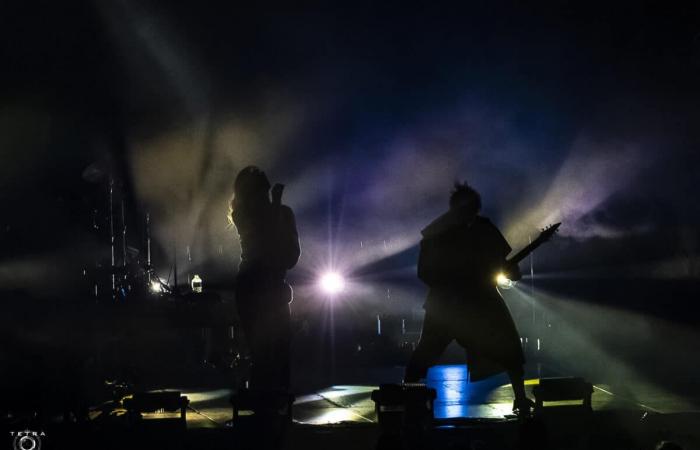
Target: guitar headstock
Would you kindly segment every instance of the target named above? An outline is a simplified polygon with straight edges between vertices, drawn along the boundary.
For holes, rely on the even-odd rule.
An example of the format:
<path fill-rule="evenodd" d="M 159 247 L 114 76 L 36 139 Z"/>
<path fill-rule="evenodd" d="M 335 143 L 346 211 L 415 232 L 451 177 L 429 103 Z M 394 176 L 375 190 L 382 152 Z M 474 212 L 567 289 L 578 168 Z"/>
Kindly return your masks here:
<path fill-rule="evenodd" d="M 541 242 L 540 243 L 548 241 L 557 231 L 561 224 L 561 222 L 553 224 L 552 224 L 542 229 L 540 234 L 536 240 Z"/>

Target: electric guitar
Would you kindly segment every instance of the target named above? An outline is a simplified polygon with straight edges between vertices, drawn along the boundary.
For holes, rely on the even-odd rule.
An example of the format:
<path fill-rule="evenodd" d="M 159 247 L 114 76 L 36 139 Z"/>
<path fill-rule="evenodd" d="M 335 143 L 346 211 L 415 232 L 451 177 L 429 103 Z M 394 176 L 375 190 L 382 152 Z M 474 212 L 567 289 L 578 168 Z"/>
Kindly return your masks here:
<path fill-rule="evenodd" d="M 547 226 L 541 230 L 539 236 L 516 254 L 510 258 L 508 258 L 506 262 L 510 265 L 518 264 L 521 261 L 542 244 L 548 241 L 557 231 L 561 224 L 561 222 Z"/>
<path fill-rule="evenodd" d="M 542 244 L 548 241 L 557 231 L 561 223 L 561 222 L 547 226 L 541 230 L 539 236 L 516 254 L 506 260 L 506 267 L 511 266 L 509 267 L 515 266 Z M 512 281 L 507 279 L 504 273 L 497 274 L 497 283 L 503 287 L 512 285 Z"/>

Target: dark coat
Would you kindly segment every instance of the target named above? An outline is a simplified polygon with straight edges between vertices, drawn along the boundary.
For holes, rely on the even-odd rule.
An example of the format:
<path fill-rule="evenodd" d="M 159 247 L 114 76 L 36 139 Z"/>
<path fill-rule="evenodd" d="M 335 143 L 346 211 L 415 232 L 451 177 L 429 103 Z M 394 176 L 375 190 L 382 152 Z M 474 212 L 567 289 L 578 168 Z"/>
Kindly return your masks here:
<path fill-rule="evenodd" d="M 499 230 L 486 218 L 479 216 L 470 223 L 453 211 L 437 219 L 423 230 L 418 267 L 418 277 L 430 287 L 425 306 L 426 312 L 440 321 L 466 350 L 471 381 L 476 381 L 500 372 L 522 367 L 524 358 L 518 333 L 509 311 L 495 286 L 495 277 L 504 266 L 505 260 L 511 249 Z"/>
<path fill-rule="evenodd" d="M 300 256 L 300 245 L 293 212 L 289 207 L 276 203 L 263 203 L 253 208 L 245 208 L 241 206 L 233 210 L 232 217 L 240 238 L 241 256 L 235 291 L 237 309 L 240 323 L 247 340 L 253 363 L 250 376 L 251 386 L 256 389 L 288 390 L 290 380 L 290 346 L 291 336 L 289 304 L 293 297 L 291 286 L 285 280 L 286 272 L 295 266 Z"/>
<path fill-rule="evenodd" d="M 263 307 L 271 301 L 291 302 L 291 289 L 285 281 L 286 272 L 295 266 L 300 256 L 299 239 L 293 212 L 287 205 L 264 204 L 253 210 L 238 209 L 233 211 L 232 217 L 240 238 L 241 256 L 237 280 L 238 303 L 252 301 L 259 303 Z M 267 300 L 268 296 L 277 300 Z"/>

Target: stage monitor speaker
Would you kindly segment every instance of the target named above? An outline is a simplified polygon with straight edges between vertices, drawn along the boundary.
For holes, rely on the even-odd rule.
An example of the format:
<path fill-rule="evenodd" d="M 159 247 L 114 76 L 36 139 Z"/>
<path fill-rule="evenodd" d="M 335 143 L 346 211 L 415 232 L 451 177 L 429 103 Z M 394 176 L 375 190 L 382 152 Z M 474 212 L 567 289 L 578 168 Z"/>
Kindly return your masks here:
<path fill-rule="evenodd" d="M 245 389 L 241 389 L 233 395 L 230 400 L 233 410 L 232 426 L 246 416 L 255 416 L 255 415 L 268 417 L 272 415 L 285 418 L 285 420 L 291 422 L 293 419 L 293 413 L 292 408 L 295 400 L 295 396 L 285 391 L 278 390 L 266 391 L 260 391 Z"/>
<path fill-rule="evenodd" d="M 379 424 L 386 433 L 399 433 L 403 428 L 412 427 L 424 427 L 433 421 L 433 406 L 437 391 L 420 383 L 410 384 L 386 384 L 380 385 L 380 389 L 373 391 L 371 397 L 374 402 Z"/>
<path fill-rule="evenodd" d="M 545 409 L 558 408 L 575 409 L 580 410 L 591 411 L 591 399 L 593 391 L 592 384 L 579 377 L 558 377 L 556 378 L 541 378 L 539 384 L 533 388 L 536 403 L 535 408 L 535 413 L 542 413 Z"/>
<path fill-rule="evenodd" d="M 177 391 L 165 391 L 163 392 L 150 392 L 136 393 L 132 396 L 124 399 L 123 403 L 132 424 L 143 424 L 149 421 L 156 420 L 160 423 L 171 422 L 176 423 L 184 429 L 186 426 L 186 411 L 189 404 L 188 398 Z"/>

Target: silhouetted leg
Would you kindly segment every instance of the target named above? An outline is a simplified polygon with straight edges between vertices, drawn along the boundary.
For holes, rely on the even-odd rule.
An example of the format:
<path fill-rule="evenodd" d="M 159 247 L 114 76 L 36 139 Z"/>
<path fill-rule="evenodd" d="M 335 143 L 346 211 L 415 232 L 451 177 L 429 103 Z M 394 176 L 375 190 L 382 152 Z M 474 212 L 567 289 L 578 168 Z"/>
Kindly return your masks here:
<path fill-rule="evenodd" d="M 273 387 L 285 391 L 289 390 L 290 378 L 290 344 L 291 336 L 290 309 L 288 304 L 284 304 L 276 307 L 274 313 L 274 330 L 272 338 L 269 357 L 270 359 L 271 377 L 270 381 Z"/>
<path fill-rule="evenodd" d="M 446 327 L 430 313 L 426 312 L 420 340 L 410 359 L 405 371 L 404 382 L 418 382 L 421 378 L 425 378 L 427 371 L 430 366 L 434 365 L 445 349 L 453 339 L 446 331 Z"/>
<path fill-rule="evenodd" d="M 258 391 L 285 390 L 289 388 L 290 371 L 289 367 L 290 351 L 290 316 L 288 287 L 281 288 L 265 286 L 261 289 L 259 285 L 241 284 L 236 291 L 238 311 L 241 325 L 247 341 L 250 355 L 252 362 L 249 387 Z"/>
<path fill-rule="evenodd" d="M 524 385 L 524 371 L 521 366 L 518 368 L 509 370 L 508 373 L 514 394 L 514 404 L 513 406 L 514 410 L 518 410 L 519 415 L 524 416 L 529 415 L 531 408 L 534 406 L 532 401 L 527 398 Z"/>
<path fill-rule="evenodd" d="M 251 362 L 249 385 L 250 388 L 257 388 L 264 378 L 264 374 L 260 373 L 264 362 L 265 347 L 264 338 L 264 324 L 261 319 L 260 302 L 260 298 L 261 294 L 248 286 L 239 286 L 236 291 L 236 297 L 237 307 L 240 324 L 244 334 Z"/>
<path fill-rule="evenodd" d="M 278 307 L 273 306 L 268 304 L 258 312 L 259 318 L 256 324 L 258 330 L 254 330 L 255 342 L 250 348 L 254 350 L 253 359 L 252 385 L 257 390 L 273 390 L 277 388 L 278 381 L 277 371 L 279 364 L 277 352 L 280 333 L 280 324 L 278 320 Z"/>
<path fill-rule="evenodd" d="M 283 325 L 284 323 L 282 339 L 280 343 L 279 355 L 281 360 L 280 381 L 284 390 L 288 391 L 290 387 L 291 370 L 290 366 L 291 352 L 291 313 L 289 303 L 283 307 Z"/>

